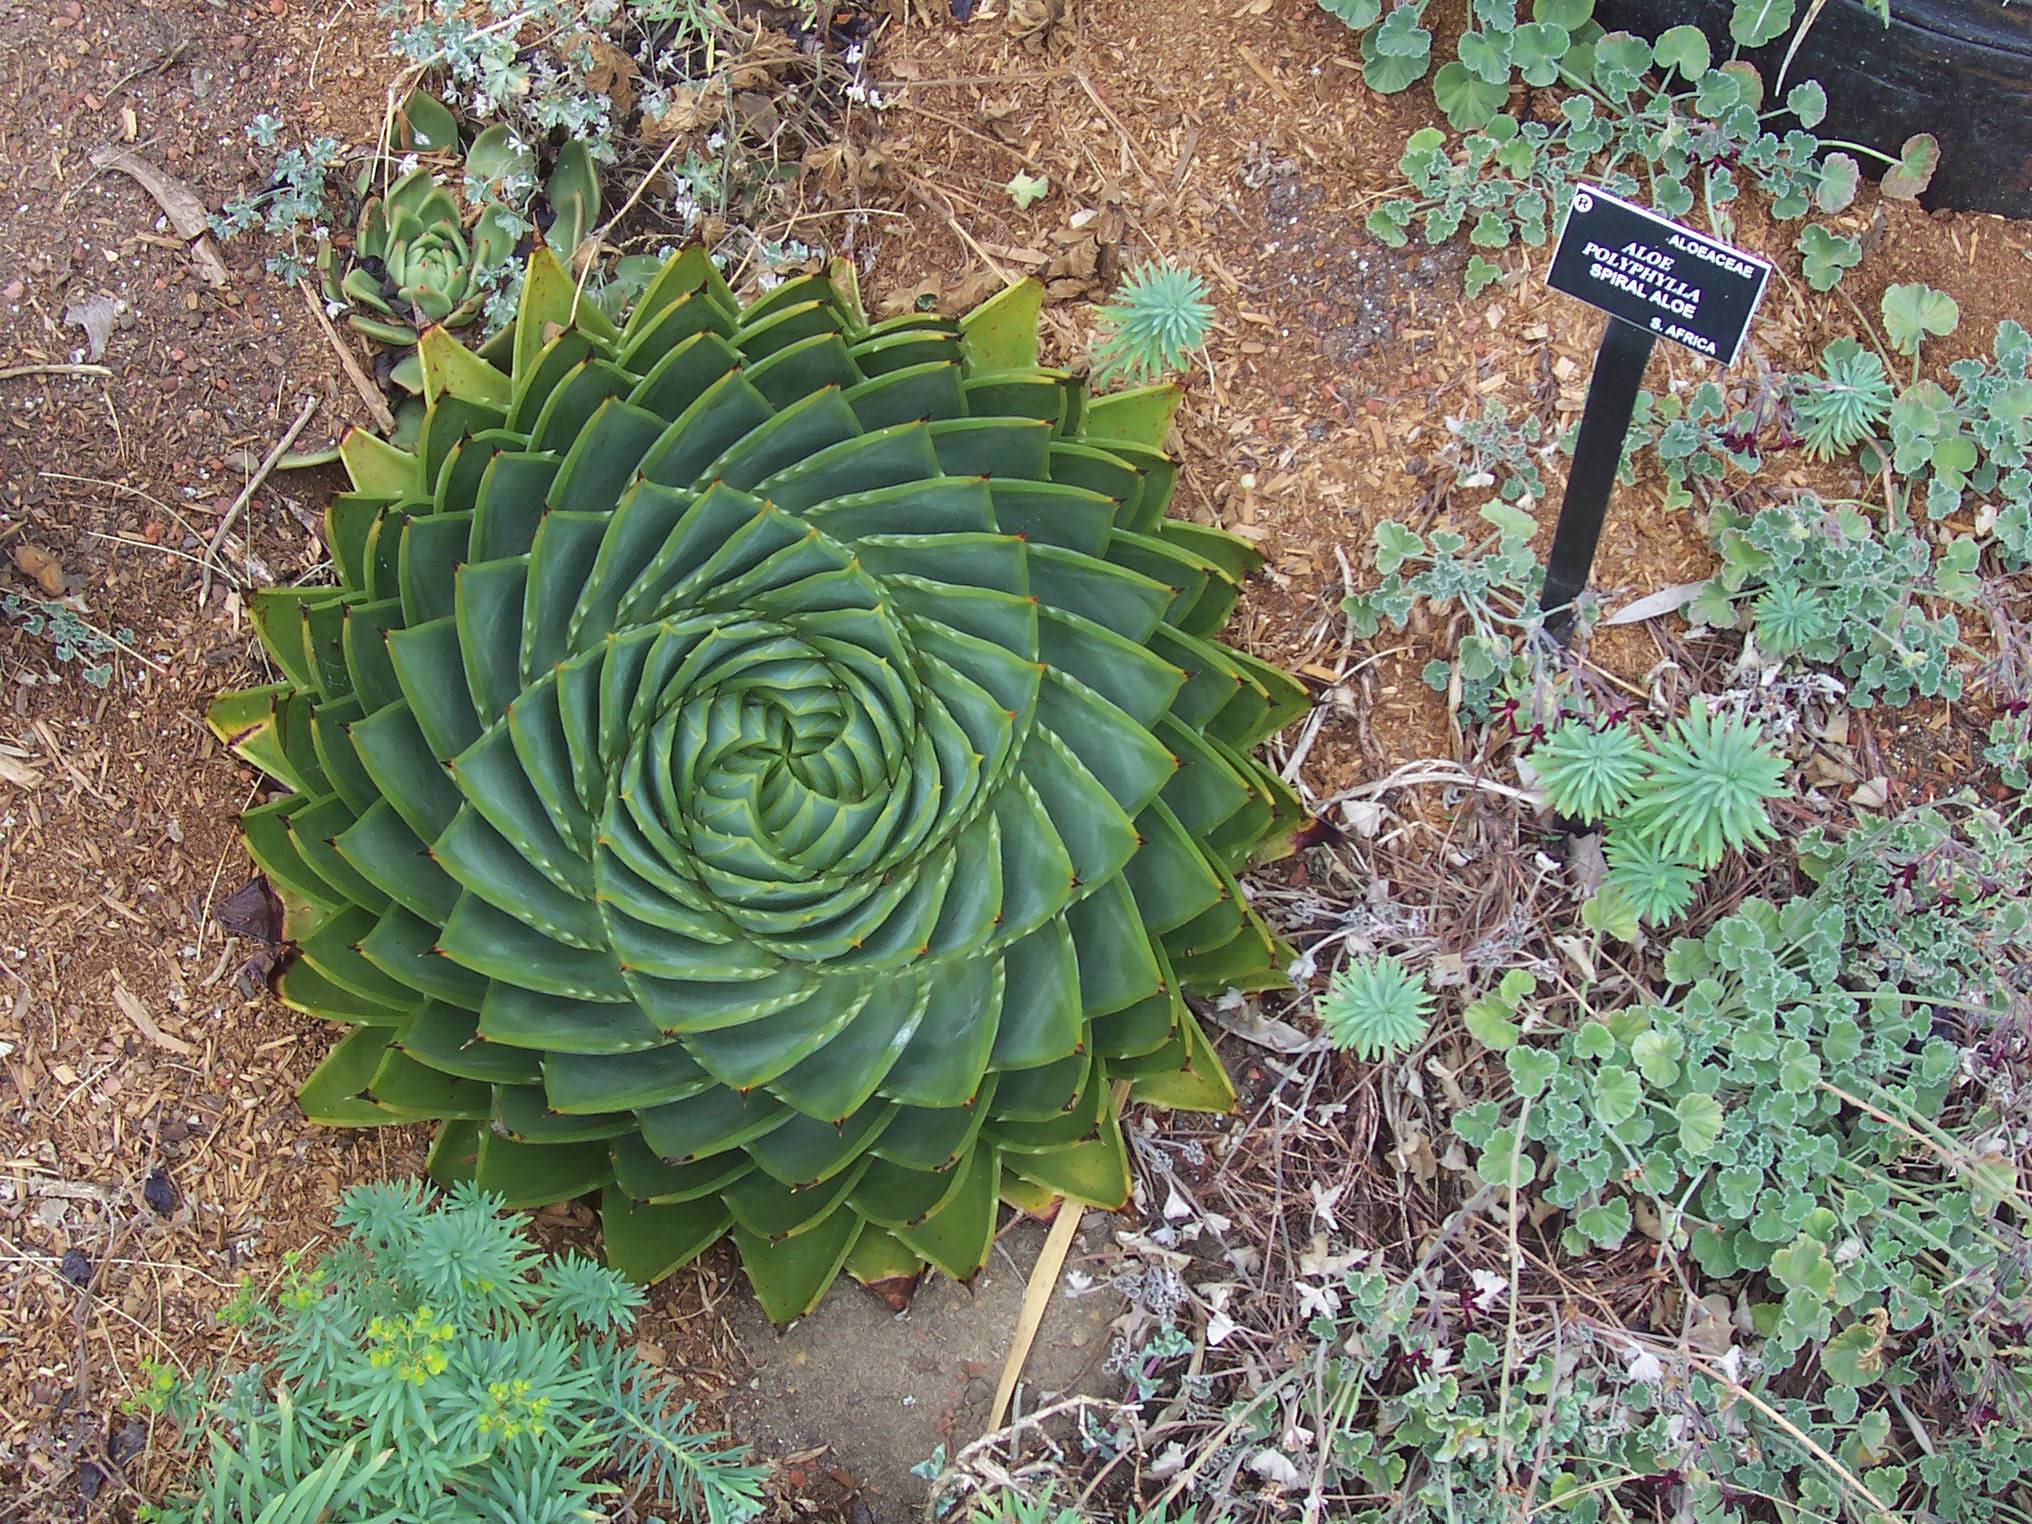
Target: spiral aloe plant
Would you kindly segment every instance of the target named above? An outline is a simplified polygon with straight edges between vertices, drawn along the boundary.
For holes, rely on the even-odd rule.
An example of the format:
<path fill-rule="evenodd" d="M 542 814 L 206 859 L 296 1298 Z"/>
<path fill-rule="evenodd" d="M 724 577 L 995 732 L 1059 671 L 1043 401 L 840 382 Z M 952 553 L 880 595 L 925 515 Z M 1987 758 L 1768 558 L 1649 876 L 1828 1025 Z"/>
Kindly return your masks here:
<path fill-rule="evenodd" d="M 281 680 L 216 701 L 215 730 L 288 791 L 245 816 L 247 844 L 281 896 L 297 954 L 276 983 L 286 1004 L 351 1027 L 300 1091 L 311 1119 L 340 1126 L 439 1119 L 430 1168 L 532 1206 L 599 1191 L 609 1261 L 636 1278 L 660 1277 L 730 1232 L 765 1310 L 782 1321 L 811 1308 L 842 1267 L 866 1283 L 903 1283 L 928 1264 L 964 1279 L 986 1262 L 1000 1199 L 1035 1210 L 1061 1195 L 1112 1208 L 1130 1189 L 1116 1092 L 1171 1106 L 1225 1110 L 1234 1096 L 1182 994 L 1278 983 L 1287 956 L 1237 888 L 1236 869 L 1282 842 L 1297 805 L 1248 748 L 1303 707 L 1293 679 L 1216 641 L 1253 554 L 1224 533 L 1164 516 L 1176 467 L 1160 448 L 1177 399 L 1169 387 L 1091 399 L 1073 377 L 1037 364 L 1037 286 L 1011 287 L 959 322 L 922 314 L 869 325 L 848 271 L 790 280 L 743 310 L 698 248 L 668 262 L 621 325 L 581 300 L 553 256 L 536 251 L 498 368 L 434 328 L 420 342 L 427 415 L 413 451 L 355 431 L 341 446 L 354 486 L 327 515 L 337 585 L 258 593 L 252 615 Z"/>

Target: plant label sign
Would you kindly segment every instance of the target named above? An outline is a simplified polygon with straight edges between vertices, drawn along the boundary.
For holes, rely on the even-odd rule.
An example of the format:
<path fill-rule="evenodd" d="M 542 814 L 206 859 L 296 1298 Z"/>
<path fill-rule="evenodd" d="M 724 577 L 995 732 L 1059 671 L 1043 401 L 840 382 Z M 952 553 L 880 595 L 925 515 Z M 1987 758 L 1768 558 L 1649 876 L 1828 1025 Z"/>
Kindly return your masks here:
<path fill-rule="evenodd" d="M 1576 186 L 1546 280 L 1552 288 L 1586 302 L 1617 319 L 1677 343 L 1725 366 L 1734 362 L 1772 270 L 1768 263 L 1590 185 Z"/>

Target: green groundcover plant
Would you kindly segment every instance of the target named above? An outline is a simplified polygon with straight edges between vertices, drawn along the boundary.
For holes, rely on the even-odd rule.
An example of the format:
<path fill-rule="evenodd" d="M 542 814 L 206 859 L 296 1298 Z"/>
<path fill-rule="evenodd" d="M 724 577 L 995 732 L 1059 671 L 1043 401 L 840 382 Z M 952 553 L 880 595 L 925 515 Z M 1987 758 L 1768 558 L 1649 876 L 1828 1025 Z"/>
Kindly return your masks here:
<path fill-rule="evenodd" d="M 410 1184 L 354 1187 L 336 1213 L 343 1243 L 312 1265 L 292 1252 L 270 1296 L 246 1282 L 226 1313 L 262 1354 L 260 1361 L 193 1383 L 154 1365 L 128 1407 L 161 1416 L 196 1451 L 197 1479 L 188 1492 L 142 1513 L 159 1524 L 580 1524 L 626 1506 L 637 1519 L 666 1515 L 715 1524 L 739 1524 L 760 1512 L 764 1474 L 713 1434 L 693 1430 L 690 1409 L 636 1353 L 630 1333 L 643 1295 L 619 1276 L 579 1255 L 545 1256 L 502 1218 L 500 1201 L 463 1184 L 439 1200 Z"/>
<path fill-rule="evenodd" d="M 433 327 L 418 344 L 427 417 L 407 451 L 356 430 L 340 446 L 354 485 L 327 515 L 337 583 L 257 594 L 252 615 L 280 680 L 215 702 L 210 723 L 286 791 L 245 817 L 248 846 L 283 900 L 296 955 L 276 983 L 284 1002 L 350 1029 L 300 1092 L 311 1119 L 340 1126 L 438 1120 L 430 1170 L 530 1206 L 599 1192 L 608 1262 L 643 1281 L 666 1274 L 730 1232 L 762 1304 L 779 1321 L 807 1312 L 842 1267 L 869 1284 L 906 1280 L 928 1264 L 964 1279 L 986 1262 L 1001 1200 L 1039 1210 L 1059 1194 L 1117 1207 L 1131 1188 L 1113 1089 L 1157 1103 L 1224 1111 L 1233 1093 L 1183 993 L 1280 984 L 1289 955 L 1238 889 L 1236 871 L 1283 840 L 1298 804 L 1249 749 L 1306 704 L 1295 680 L 1216 640 L 1255 554 L 1226 534 L 1165 516 L 1176 465 L 1161 449 L 1178 396 L 1167 386 L 1092 397 L 1075 377 L 1037 364 L 1038 286 L 1015 286 L 958 322 L 919 313 L 869 325 L 847 269 L 788 281 L 742 308 L 700 247 L 669 261 L 623 323 L 609 320 L 539 246 L 512 326 L 476 354 Z"/>
<path fill-rule="evenodd" d="M 1493 530 L 1476 545 L 1454 530 L 1438 529 L 1422 535 L 1395 520 L 1385 520 L 1373 531 L 1373 566 L 1381 578 L 1371 590 L 1346 596 L 1341 606 L 1355 635 L 1372 639 L 1385 625 L 1404 630 L 1419 603 L 1458 611 L 1464 624 L 1449 657 L 1434 657 L 1422 671 L 1423 680 L 1471 718 L 1486 721 L 1499 698 L 1514 688 L 1531 664 L 1528 647 L 1541 619 L 1536 600 L 1545 575 L 1529 547 L 1537 522 L 1527 509 L 1500 497 L 1481 505 L 1478 517 Z M 1583 626 L 1592 614 L 1591 604 L 1580 611 Z"/>
<path fill-rule="evenodd" d="M 1544 244 L 1563 217 L 1577 180 L 1593 176 L 1614 194 L 1643 197 L 1668 216 L 1683 217 L 1703 205 L 1711 228 L 1726 237 L 1732 226 L 1730 206 L 1748 186 L 1763 192 L 1778 219 L 1838 213 L 1852 204 L 1860 183 L 1859 155 L 1883 162 L 1882 194 L 1912 200 L 1930 183 L 1940 150 L 1930 134 L 1915 135 L 1894 155 L 1813 133 L 1828 113 L 1826 93 L 1816 81 L 1795 82 L 1778 100 L 1754 66 L 1739 57 L 1717 58 L 1708 37 L 1695 25 L 1673 25 L 1654 40 L 1601 27 L 1591 0 L 1514 0 L 1473 0 L 1453 58 L 1432 73 L 1432 99 L 1461 137 L 1453 145 L 1440 127 L 1423 127 L 1410 136 L 1398 167 L 1412 194 L 1390 198 L 1368 215 L 1368 231 L 1391 246 L 1403 245 L 1416 229 L 1428 243 L 1443 243 L 1462 231 L 1477 251 Z M 1427 76 L 1434 48 L 1424 0 L 1320 0 L 1321 6 L 1358 34 L 1365 82 L 1380 93 L 1399 93 Z M 1805 280 L 1814 290 L 1828 290 L 1863 257 L 1861 240 L 1814 222 L 1797 237 Z M 1729 33 L 1738 48 L 1758 48 L 1790 31 L 1798 9 L 1790 0 L 1737 0 Z M 1498 277 L 1499 267 L 1476 252 L 1465 269 L 1471 296 Z M 1550 89 L 1550 109 L 1536 109 L 1537 92 Z"/>
<path fill-rule="evenodd" d="M 1797 658 L 1835 670 L 1845 679 L 1848 702 L 1859 709 L 1879 702 L 1901 706 L 1917 695 L 1955 699 L 1962 693 L 1959 621 L 1949 608 L 1970 606 L 1977 596 L 1978 543 L 1965 535 L 1938 546 L 1924 531 L 1904 524 L 1883 532 L 1859 504 L 1827 505 L 1806 494 L 1794 501 L 1743 515 L 1718 507 L 1710 517 L 1710 533 L 1723 565 L 1687 608 L 1688 617 L 1718 628 L 1746 627 L 1767 656 Z"/>
<path fill-rule="evenodd" d="M 1705 381 L 1684 398 L 1641 392 L 1626 450 L 1624 480 L 1633 481 L 1639 460 L 1652 459 L 1664 478 L 1668 508 L 1700 503 L 1741 513 L 1740 488 L 1759 474 L 1774 452 L 1794 447 L 1815 462 L 1852 462 L 1877 491 L 1878 478 L 1891 482 L 1892 530 L 1900 514 L 1916 523 L 1938 523 L 1975 508 L 1976 545 L 2013 571 L 2032 563 L 2032 339 L 2020 323 L 2006 318 L 1994 331 L 1988 356 L 1957 358 L 1944 368 L 1953 388 L 1918 373 L 1924 343 L 1957 332 L 1960 311 L 1945 294 L 1921 284 L 1889 287 L 1879 304 L 1891 355 L 1911 356 L 1914 374 L 1902 385 L 1888 357 L 1847 336 L 1826 344 L 1816 365 L 1801 370 L 1760 372 L 1732 397 L 1720 381 Z"/>
<path fill-rule="evenodd" d="M 1975 655 L 1963 633 L 1971 611 L 2002 613 L 2008 633 L 2014 600 L 1997 596 L 1998 581 L 2032 567 L 2032 341 L 2017 321 L 1999 323 L 1986 355 L 1953 360 L 1945 368 L 1953 389 L 1923 376 L 1902 387 L 1885 357 L 1846 337 L 1827 344 L 1816 366 L 1796 372 L 1760 368 L 1732 384 L 1708 379 L 1683 394 L 1641 392 L 1620 476 L 1628 484 L 1655 465 L 1667 507 L 1699 506 L 1719 565 L 1705 582 L 1688 588 L 1676 607 L 1692 626 L 1746 631 L 1762 658 L 1808 665 L 1834 675 L 1847 702 L 1858 709 L 1964 696 Z M 1457 622 L 1451 655 L 1429 662 L 1425 677 L 1469 719 L 1488 720 L 1503 708 L 1543 709 L 1547 666 L 1532 640 L 1539 569 L 1527 543 L 1538 526 L 1528 508 L 1544 490 L 1531 450 L 1535 421 L 1513 426 L 1493 407 L 1483 420 L 1448 419 L 1460 486 L 1496 491 L 1479 515 L 1496 533 L 1478 545 L 1446 528 L 1420 534 L 1388 521 L 1374 533 L 1375 585 L 1343 602 L 1354 635 L 1404 627 L 1420 601 Z M 1924 345 L 1958 330 L 1959 312 L 1940 292 L 1914 283 L 1888 289 L 1880 305 L 1891 353 L 1919 358 Z M 1848 497 L 1827 497 L 1758 480 L 1790 451 L 1854 472 Z M 1992 667 L 1993 688 L 2009 711 L 1995 721 L 1986 758 L 2017 778 L 2024 696 Z"/>
<path fill-rule="evenodd" d="M 46 643 L 59 672 L 74 665 L 78 676 L 90 686 L 103 689 L 111 684 L 116 654 L 130 649 L 135 633 L 126 627 L 111 633 L 94 626 L 64 601 L 8 593 L 0 596 L 0 613 L 27 636 Z"/>
<path fill-rule="evenodd" d="M 1673 943 L 1653 998 L 1601 1008 L 1548 991 L 1519 971 L 1467 1016 L 1474 1037 L 1501 1058 L 1511 1093 L 1465 1106 L 1453 1119 L 1483 1181 L 1530 1191 L 1563 1213 L 1568 1254 L 1614 1251 L 1640 1231 L 1678 1254 L 1742 1321 L 1680 1376 L 1695 1404 L 1719 1415 L 1745 1387 L 1764 1405 L 1734 1402 L 1741 1423 L 1704 1432 L 1645 1423 L 1636 1432 L 1647 1467 L 1680 1472 L 1696 1517 L 1740 1519 L 1757 1496 L 1856 1519 L 1912 1507 L 1910 1517 L 1977 1518 L 1984 1498 L 2020 1497 L 2032 1464 L 2032 1381 L 2021 1332 L 2032 1303 L 2025 1243 L 2032 1216 L 2011 1161 L 2017 1108 L 2009 1059 L 2015 984 L 2032 944 L 2025 899 L 2032 848 L 2022 820 L 1956 801 L 1800 841 L 1807 891 L 1781 904 L 1751 899 L 1700 936 Z M 1640 1375 L 1661 1418 L 1674 1408 L 1673 1356 L 1660 1346 L 1626 1373 Z M 1585 1414 L 1592 1389 L 1545 1387 L 1545 1393 Z"/>
<path fill-rule="evenodd" d="M 1323 1235 L 1295 1259 L 1302 1328 L 1283 1323 L 1277 1359 L 1235 1333 L 1200 1340 L 1178 1326 L 1183 1294 L 1135 1291 L 1158 1328 L 1134 1349 L 1141 1434 L 1094 1422 L 1083 1431 L 1093 1480 L 1081 1488 L 1044 1463 L 945 1476 L 945 1497 L 979 1488 L 976 1517 L 1088 1524 L 1141 1518 L 1129 1494 L 1203 1516 L 1343 1518 L 1361 1524 L 1690 1521 L 1700 1524 L 1960 1524 L 2019 1520 L 2032 1478 L 2031 1211 L 2021 1184 L 2023 975 L 2032 951 L 2032 834 L 2022 810 L 2002 813 L 1959 799 L 1802 838 L 1796 892 L 1742 904 L 1627 970 L 1609 971 L 1601 941 L 1578 930 L 1538 973 L 1511 966 L 1424 1038 L 1444 1085 L 1432 1108 L 1451 1134 L 1437 1166 L 1452 1213 L 1407 1246 Z M 1219 1260 L 1182 1267 L 1204 1294 L 1234 1274 Z M 1235 1297 L 1228 1318 L 1260 1330 Z"/>

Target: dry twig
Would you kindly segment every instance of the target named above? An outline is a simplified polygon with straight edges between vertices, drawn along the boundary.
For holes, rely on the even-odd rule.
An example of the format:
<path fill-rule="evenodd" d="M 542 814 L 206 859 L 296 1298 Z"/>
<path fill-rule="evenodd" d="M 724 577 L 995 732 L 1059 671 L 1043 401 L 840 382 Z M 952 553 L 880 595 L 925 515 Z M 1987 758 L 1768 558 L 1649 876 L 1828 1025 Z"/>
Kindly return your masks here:
<path fill-rule="evenodd" d="M 32 376 L 55 375 L 110 377 L 114 374 L 108 367 L 94 364 L 28 364 L 0 369 L 0 380 L 8 380 Z"/>
<path fill-rule="evenodd" d="M 90 160 L 96 169 L 115 169 L 134 179 L 157 203 L 186 246 L 204 281 L 216 288 L 229 284 L 229 273 L 211 237 L 206 209 L 202 201 L 182 182 L 129 150 L 109 147 L 94 151 Z"/>
<path fill-rule="evenodd" d="M 339 333 L 307 280 L 299 279 L 298 285 L 307 306 L 324 331 L 376 428 L 385 433 L 392 433 L 395 427 L 394 416 L 380 390 L 366 374 L 358 359 Z"/>
<path fill-rule="evenodd" d="M 308 423 L 317 406 L 316 396 L 307 396 L 296 419 L 267 454 L 222 518 L 204 553 L 199 598 L 201 607 L 208 597 L 217 556 L 226 537 L 257 491 Z"/>

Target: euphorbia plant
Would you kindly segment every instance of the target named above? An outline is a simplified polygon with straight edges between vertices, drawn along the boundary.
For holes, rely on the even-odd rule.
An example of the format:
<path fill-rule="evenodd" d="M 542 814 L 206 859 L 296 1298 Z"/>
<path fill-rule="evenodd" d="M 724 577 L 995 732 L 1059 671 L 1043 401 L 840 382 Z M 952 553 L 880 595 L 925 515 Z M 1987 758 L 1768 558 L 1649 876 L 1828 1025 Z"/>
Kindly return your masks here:
<path fill-rule="evenodd" d="M 958 322 L 923 314 L 868 324 L 848 270 L 793 279 L 742 309 L 701 249 L 673 258 L 618 325 L 539 247 L 497 365 L 430 328 L 419 344 L 427 416 L 412 450 L 355 431 L 340 448 L 354 484 L 327 515 L 337 585 L 259 593 L 252 614 L 281 680 L 215 702 L 213 727 L 285 789 L 245 818 L 249 847 L 283 899 L 296 956 L 276 983 L 284 1002 L 351 1028 L 300 1092 L 312 1119 L 345 1126 L 437 1119 L 430 1169 L 530 1206 L 600 1192 L 609 1261 L 639 1279 L 663 1275 L 731 1231 L 763 1306 L 780 1321 L 810 1309 L 842 1266 L 864 1282 L 900 1282 L 929 1264 L 964 1278 L 986 1262 L 1001 1199 L 1038 1209 L 1060 1195 L 1113 1207 L 1129 1192 L 1116 1083 L 1152 1102 L 1220 1111 L 1233 1094 L 1183 994 L 1280 983 L 1287 954 L 1243 898 L 1235 871 L 1282 840 L 1296 801 L 1248 749 L 1304 706 L 1295 681 L 1215 639 L 1256 556 L 1225 533 L 1169 518 L 1171 387 L 1092 398 L 1074 376 L 1037 364 L 1037 286 L 1014 286 Z"/>

